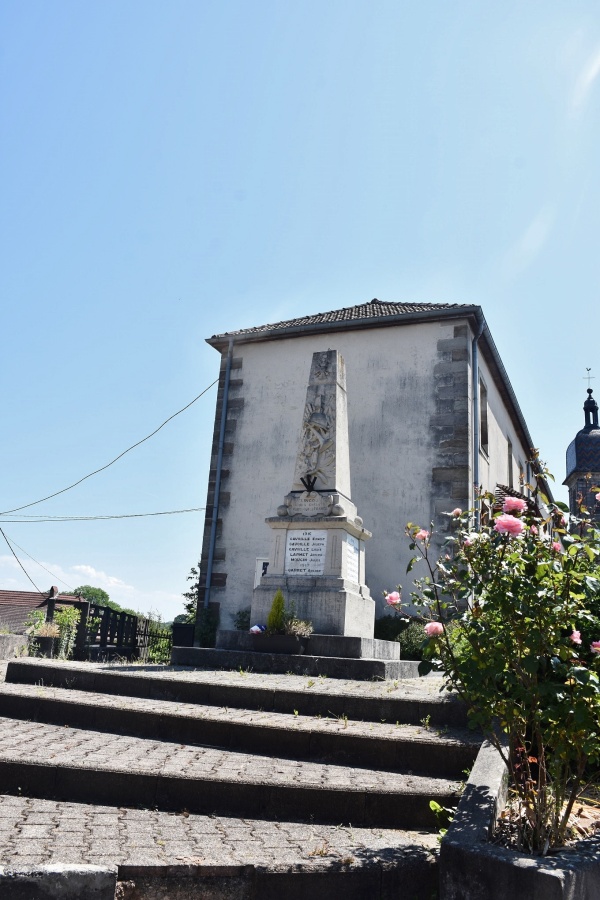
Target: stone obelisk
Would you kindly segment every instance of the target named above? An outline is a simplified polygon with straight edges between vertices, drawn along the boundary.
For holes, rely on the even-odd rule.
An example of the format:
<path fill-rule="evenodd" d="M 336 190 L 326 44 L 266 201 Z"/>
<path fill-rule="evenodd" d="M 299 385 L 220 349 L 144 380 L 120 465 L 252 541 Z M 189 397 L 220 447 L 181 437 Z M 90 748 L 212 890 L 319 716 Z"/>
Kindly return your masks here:
<path fill-rule="evenodd" d="M 281 588 L 288 604 L 293 603 L 298 617 L 312 621 L 315 633 L 373 638 L 375 604 L 365 583 L 364 542 L 372 536 L 364 527 L 351 498 L 346 383 L 344 361 L 338 351 L 328 350 L 313 354 L 293 483 L 276 515 L 265 520 L 274 532 L 268 572 L 253 593 L 251 618 L 253 623 L 265 623 L 276 589 Z"/>

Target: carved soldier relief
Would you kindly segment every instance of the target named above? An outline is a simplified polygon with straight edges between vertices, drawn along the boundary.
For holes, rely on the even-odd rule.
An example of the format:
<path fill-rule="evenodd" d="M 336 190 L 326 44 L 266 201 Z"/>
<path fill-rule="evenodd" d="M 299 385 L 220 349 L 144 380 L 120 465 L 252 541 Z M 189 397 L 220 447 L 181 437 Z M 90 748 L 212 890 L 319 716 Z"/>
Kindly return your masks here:
<path fill-rule="evenodd" d="M 326 489 L 333 484 L 335 473 L 335 406 L 323 392 L 316 397 L 315 401 L 306 403 L 304 412 L 302 436 L 296 463 L 295 482 L 300 482 L 307 490 Z"/>
<path fill-rule="evenodd" d="M 345 393 L 343 365 L 337 351 L 329 350 L 313 354 L 307 391 L 295 471 L 293 490 L 315 491 L 336 490 L 336 457 L 340 450 L 338 443 L 336 412 L 340 389 Z"/>

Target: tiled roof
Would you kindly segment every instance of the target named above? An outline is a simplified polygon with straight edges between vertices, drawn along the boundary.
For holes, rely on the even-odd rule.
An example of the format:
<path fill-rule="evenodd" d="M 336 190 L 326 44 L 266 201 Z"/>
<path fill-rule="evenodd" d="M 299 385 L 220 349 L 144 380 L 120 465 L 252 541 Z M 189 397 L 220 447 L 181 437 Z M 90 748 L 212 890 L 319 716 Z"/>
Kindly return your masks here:
<path fill-rule="evenodd" d="M 45 606 L 52 591 L 41 593 L 34 591 L 22 591 L 0 590 L 0 627 L 5 628 L 11 633 L 19 634 L 25 631 L 27 617 L 30 611 Z M 62 595 L 56 595 L 55 600 L 60 600 Z M 64 598 L 72 600 L 76 598 Z"/>
<path fill-rule="evenodd" d="M 9 604 L 16 606 L 21 606 L 30 607 L 44 604 L 48 599 L 50 592 L 41 593 L 34 591 L 22 591 L 0 590 L 0 605 Z M 55 596 L 56 601 L 65 600 L 72 601 L 77 598 L 70 596 L 59 594 Z"/>
<path fill-rule="evenodd" d="M 245 335 L 254 335 L 266 334 L 304 326 L 313 326 L 373 319 L 382 319 L 411 314 L 442 312 L 448 310 L 472 309 L 472 305 L 451 303 L 413 303 L 387 302 L 374 299 L 369 302 L 323 313 L 319 313 L 281 322 L 229 332 L 222 335 L 214 335 L 212 339 Z"/>

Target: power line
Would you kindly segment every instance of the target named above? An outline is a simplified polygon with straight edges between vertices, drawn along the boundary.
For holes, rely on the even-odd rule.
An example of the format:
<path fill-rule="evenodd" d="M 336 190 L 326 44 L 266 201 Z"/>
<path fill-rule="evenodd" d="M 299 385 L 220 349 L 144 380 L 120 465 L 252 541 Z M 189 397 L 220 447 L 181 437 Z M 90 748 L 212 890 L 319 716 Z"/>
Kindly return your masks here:
<path fill-rule="evenodd" d="M 42 596 L 45 596 L 29 575 L 14 551 L 13 547 L 2 529 L 0 527 L 0 532 L 2 535 L 17 562 L 28 579 L 36 589 Z"/>
<path fill-rule="evenodd" d="M 0 515 L 4 515 L 11 514 L 38 504 L 53 498 L 70 490 L 89 478 L 103 471 L 111 466 L 125 455 L 155 435 L 168 423 L 186 410 L 212 388 L 217 383 L 219 379 L 217 379 L 205 389 L 184 407 L 173 414 L 151 433 L 125 450 L 107 464 L 95 470 L 67 487 L 38 500 L 13 509 L 1 512 Z"/>
<path fill-rule="evenodd" d="M 73 592 L 74 588 L 60 578 L 54 573 L 48 569 L 42 564 L 32 556 L 12 539 L 11 538 L 11 542 L 20 550 L 39 566 L 51 575 L 51 576 L 59 581 L 71 590 L 72 590 Z"/>
<path fill-rule="evenodd" d="M 105 515 L 87 516 L 31 516 L 10 520 L 0 519 L 0 524 L 33 524 L 55 522 L 88 521 L 108 520 L 171 515 L 194 512 L 203 511 L 207 508 L 192 508 L 177 510 L 132 514 Z"/>

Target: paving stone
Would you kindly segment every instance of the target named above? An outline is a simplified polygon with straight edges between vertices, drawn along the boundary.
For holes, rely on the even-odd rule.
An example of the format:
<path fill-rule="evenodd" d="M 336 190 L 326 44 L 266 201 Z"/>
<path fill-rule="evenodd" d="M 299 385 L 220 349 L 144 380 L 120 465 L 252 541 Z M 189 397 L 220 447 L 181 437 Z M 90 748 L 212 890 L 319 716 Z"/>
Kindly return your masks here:
<path fill-rule="evenodd" d="M 0 768 L 4 774 L 39 771 L 38 781 L 23 781 L 32 796 L 0 795 L 0 865 L 63 863 L 119 866 L 120 878 L 136 880 L 163 898 L 176 896 L 173 879 L 181 879 L 200 896 L 209 879 L 213 898 L 238 897 L 297 898 L 345 895 L 343 900 L 431 896 L 438 850 L 436 827 L 404 830 L 381 823 L 376 827 L 350 826 L 349 801 L 359 796 L 365 810 L 381 796 L 394 812 L 404 797 L 420 796 L 427 803 L 441 789 L 451 794 L 459 789 L 456 778 L 432 778 L 380 766 L 344 765 L 334 760 L 299 757 L 282 738 L 282 753 L 246 751 L 169 738 L 168 730 L 177 717 L 219 729 L 233 724 L 294 737 L 355 739 L 426 745 L 463 743 L 461 733 L 440 735 L 419 725 L 419 717 L 408 727 L 378 720 L 376 706 L 395 696 L 413 704 L 411 715 L 418 717 L 422 708 L 455 709 L 440 692 L 440 679 L 389 684 L 219 672 L 191 672 L 135 666 L 61 665 L 34 660 L 20 668 L 42 678 L 60 670 L 70 677 L 84 675 L 89 691 L 10 683 L 0 689 L 4 696 L 42 698 L 71 704 L 72 718 L 48 723 L 0 716 Z M 115 672 L 123 673 L 136 692 L 143 692 L 145 676 L 151 693 L 162 683 L 171 694 L 183 684 L 193 691 L 193 702 L 104 692 Z M 115 708 L 123 718 L 133 714 L 151 716 L 164 727 L 162 733 L 143 737 L 105 731 Z M 372 715 L 363 721 L 293 712 L 297 698 L 341 710 L 349 696 Z M 216 809 L 223 791 L 233 795 L 253 790 L 250 806 L 225 816 Z M 93 783 L 87 802 L 50 798 L 53 784 L 75 792 Z M 315 799 L 326 797 L 332 824 L 309 821 Z M 215 805 L 209 814 L 201 814 L 192 807 L 202 791 Z M 265 702 L 265 710 L 234 706 L 249 699 L 254 705 Z M 157 797 L 175 805 L 172 811 L 155 807 Z M 95 727 L 73 727 L 84 704 L 83 720 Z M 134 782 L 152 791 L 145 795 L 131 789 Z M 110 786 L 113 806 L 105 802 Z M 228 703 L 214 703 L 226 695 Z M 277 798 L 285 790 L 286 803 Z"/>

